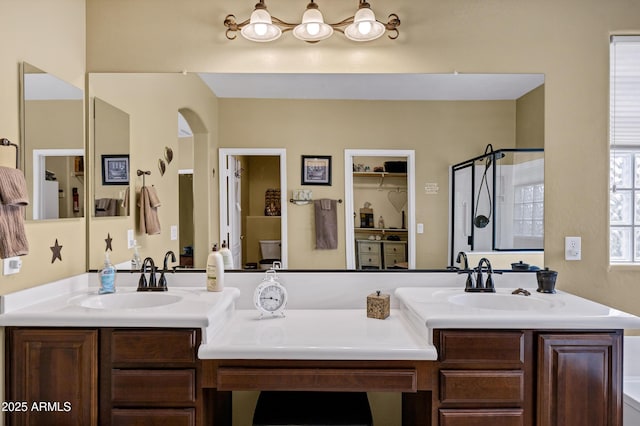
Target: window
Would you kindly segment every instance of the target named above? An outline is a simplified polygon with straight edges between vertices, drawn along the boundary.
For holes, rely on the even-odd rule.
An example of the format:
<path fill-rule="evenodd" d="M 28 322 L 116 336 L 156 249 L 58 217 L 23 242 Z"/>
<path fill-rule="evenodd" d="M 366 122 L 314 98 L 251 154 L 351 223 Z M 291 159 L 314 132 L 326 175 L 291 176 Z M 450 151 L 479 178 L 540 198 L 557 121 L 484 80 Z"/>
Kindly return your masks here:
<path fill-rule="evenodd" d="M 610 57 L 610 174 L 609 180 L 610 194 L 610 263 L 640 263 L 640 36 L 616 36 L 611 38 Z"/>
<path fill-rule="evenodd" d="M 539 183 L 535 184 L 521 185 L 515 187 L 514 214 L 514 236 L 519 237 L 530 237 L 543 238 L 544 234 L 544 183 Z"/>

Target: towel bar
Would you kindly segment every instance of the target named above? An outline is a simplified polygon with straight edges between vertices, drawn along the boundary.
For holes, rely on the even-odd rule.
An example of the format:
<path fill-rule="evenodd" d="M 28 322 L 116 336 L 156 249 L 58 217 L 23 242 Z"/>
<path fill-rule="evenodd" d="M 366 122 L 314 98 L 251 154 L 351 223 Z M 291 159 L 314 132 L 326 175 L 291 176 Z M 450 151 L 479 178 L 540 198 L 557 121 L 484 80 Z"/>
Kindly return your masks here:
<path fill-rule="evenodd" d="M 19 167 L 19 146 L 11 142 L 8 139 L 4 138 L 0 138 L 0 146 L 12 146 L 15 148 L 16 154 L 16 169 L 20 168 Z"/>

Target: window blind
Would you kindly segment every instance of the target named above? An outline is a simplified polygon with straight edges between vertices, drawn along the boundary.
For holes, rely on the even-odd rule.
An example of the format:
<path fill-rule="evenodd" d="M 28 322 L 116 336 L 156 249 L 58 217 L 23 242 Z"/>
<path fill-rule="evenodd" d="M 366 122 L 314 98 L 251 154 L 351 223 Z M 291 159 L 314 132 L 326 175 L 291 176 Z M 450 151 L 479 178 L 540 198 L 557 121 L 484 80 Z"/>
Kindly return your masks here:
<path fill-rule="evenodd" d="M 610 91 L 610 143 L 612 147 L 621 146 L 640 146 L 640 36 L 614 36 L 611 38 Z"/>

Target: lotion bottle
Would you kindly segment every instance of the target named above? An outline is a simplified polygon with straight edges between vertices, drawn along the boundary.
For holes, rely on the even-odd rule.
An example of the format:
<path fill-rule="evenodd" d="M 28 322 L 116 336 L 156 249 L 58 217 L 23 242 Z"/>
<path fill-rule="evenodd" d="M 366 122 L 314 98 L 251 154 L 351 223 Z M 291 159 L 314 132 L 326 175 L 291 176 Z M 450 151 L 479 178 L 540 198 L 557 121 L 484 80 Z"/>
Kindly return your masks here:
<path fill-rule="evenodd" d="M 105 252 L 105 257 L 103 269 L 99 271 L 100 285 L 99 294 L 105 294 L 114 293 L 115 291 L 116 268 L 114 266 L 110 261 L 108 252 Z"/>
<path fill-rule="evenodd" d="M 233 257 L 231 252 L 228 248 L 226 243 L 226 239 L 222 243 L 220 253 L 222 255 L 223 259 L 224 268 L 225 270 L 229 270 L 234 268 L 233 263 Z"/>
<path fill-rule="evenodd" d="M 131 262 L 131 269 L 134 270 L 140 270 L 142 266 L 142 261 L 140 257 L 139 252 L 138 250 L 140 246 L 137 245 L 137 241 L 135 240 L 134 239 L 133 244 L 134 253 Z"/>
<path fill-rule="evenodd" d="M 214 244 L 212 250 L 207 259 L 207 291 L 218 292 L 224 290 L 224 267 L 223 258 L 219 251 L 218 252 L 217 244 Z"/>

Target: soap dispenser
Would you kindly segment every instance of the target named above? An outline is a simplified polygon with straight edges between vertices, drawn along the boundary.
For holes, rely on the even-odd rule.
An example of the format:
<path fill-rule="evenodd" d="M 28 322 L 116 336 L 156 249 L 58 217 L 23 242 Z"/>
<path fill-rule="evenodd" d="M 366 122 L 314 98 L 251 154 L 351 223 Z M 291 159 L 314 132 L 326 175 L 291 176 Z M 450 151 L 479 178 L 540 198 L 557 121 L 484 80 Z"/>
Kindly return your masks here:
<path fill-rule="evenodd" d="M 105 252 L 105 257 L 103 269 L 98 272 L 100 280 L 100 285 L 99 294 L 105 294 L 114 293 L 115 289 L 116 269 L 110 260 L 108 252 Z"/>

